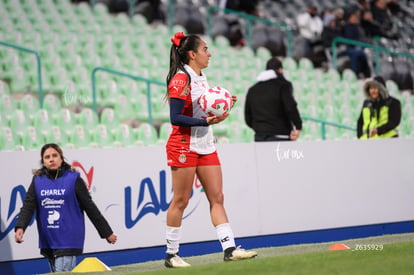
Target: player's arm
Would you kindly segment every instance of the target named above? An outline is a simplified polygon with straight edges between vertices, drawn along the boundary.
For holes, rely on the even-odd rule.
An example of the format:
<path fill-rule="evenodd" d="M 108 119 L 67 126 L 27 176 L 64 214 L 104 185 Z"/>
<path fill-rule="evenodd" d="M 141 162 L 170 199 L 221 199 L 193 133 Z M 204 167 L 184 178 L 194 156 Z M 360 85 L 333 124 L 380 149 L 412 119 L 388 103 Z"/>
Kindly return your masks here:
<path fill-rule="evenodd" d="M 192 117 L 182 114 L 182 110 L 183 110 L 185 104 L 185 100 L 177 98 L 170 98 L 170 117 L 171 123 L 172 125 L 189 127 L 194 126 L 206 126 L 210 125 L 208 124 L 206 119 L 196 118 Z"/>

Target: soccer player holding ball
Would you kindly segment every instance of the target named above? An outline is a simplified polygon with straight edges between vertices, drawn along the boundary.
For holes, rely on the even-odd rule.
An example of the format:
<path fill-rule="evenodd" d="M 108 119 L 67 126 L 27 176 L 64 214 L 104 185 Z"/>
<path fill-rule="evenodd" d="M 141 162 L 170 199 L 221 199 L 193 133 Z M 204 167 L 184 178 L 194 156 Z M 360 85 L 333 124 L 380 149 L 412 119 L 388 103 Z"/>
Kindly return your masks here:
<path fill-rule="evenodd" d="M 229 114 L 227 112 L 220 116 L 206 114 L 198 103 L 199 98 L 204 92 L 209 90 L 207 79 L 202 70 L 208 66 L 211 55 L 205 41 L 196 35 L 185 35 L 180 31 L 171 39 L 172 43 L 170 54 L 170 69 L 166 80 L 168 88 L 167 95 L 170 106 L 170 119 L 173 128 L 166 146 L 168 164 L 171 168 L 173 190 L 174 194 L 167 213 L 167 225 L 166 236 L 167 248 L 165 262 L 165 267 L 189 267 L 190 265 L 178 256 L 181 233 L 181 225 L 184 211 L 189 201 L 195 176 L 199 179 L 203 187 L 210 205 L 210 215 L 224 252 L 224 260 L 229 261 L 252 258 L 258 255 L 255 251 L 249 251 L 236 247 L 233 232 L 230 226 L 223 203 L 224 199 L 221 167 L 214 143 L 214 139 L 211 125 L 219 123 L 227 118 Z M 233 95 L 232 104 L 237 100 Z"/>

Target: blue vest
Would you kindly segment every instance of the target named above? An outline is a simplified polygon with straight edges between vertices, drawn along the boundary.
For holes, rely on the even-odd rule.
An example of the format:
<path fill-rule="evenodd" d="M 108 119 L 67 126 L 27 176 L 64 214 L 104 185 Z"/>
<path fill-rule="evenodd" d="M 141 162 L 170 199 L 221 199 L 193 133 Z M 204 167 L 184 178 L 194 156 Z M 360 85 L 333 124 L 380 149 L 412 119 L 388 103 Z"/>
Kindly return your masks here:
<path fill-rule="evenodd" d="M 84 216 L 77 199 L 75 191 L 75 184 L 80 173 L 65 170 L 64 174 L 56 179 L 51 179 L 44 175 L 34 177 L 34 184 L 37 200 L 37 224 L 39 235 L 39 248 L 44 249 L 64 249 L 68 248 L 83 249 L 85 236 L 85 229 Z"/>

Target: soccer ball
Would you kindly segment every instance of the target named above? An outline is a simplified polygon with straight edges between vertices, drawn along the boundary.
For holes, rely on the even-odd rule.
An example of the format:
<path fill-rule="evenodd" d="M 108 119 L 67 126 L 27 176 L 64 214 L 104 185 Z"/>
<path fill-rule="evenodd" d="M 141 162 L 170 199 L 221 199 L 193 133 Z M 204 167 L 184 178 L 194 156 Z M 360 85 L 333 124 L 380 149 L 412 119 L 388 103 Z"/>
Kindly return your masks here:
<path fill-rule="evenodd" d="M 229 91 L 219 86 L 214 86 L 216 87 L 211 88 L 203 93 L 198 100 L 198 103 L 203 111 L 204 112 L 209 115 L 215 115 L 218 117 L 222 116 L 224 113 L 229 112 L 232 106 L 232 97 Z"/>

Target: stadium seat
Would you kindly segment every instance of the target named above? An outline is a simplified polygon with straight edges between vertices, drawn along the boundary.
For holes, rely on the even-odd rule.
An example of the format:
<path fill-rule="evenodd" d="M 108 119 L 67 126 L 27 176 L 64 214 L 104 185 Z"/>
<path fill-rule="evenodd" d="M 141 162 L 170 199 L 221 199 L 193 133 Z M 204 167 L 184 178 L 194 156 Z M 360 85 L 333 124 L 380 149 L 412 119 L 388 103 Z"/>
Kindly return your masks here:
<path fill-rule="evenodd" d="M 120 121 L 118 117 L 118 114 L 115 112 L 113 108 L 104 108 L 100 116 L 100 123 L 106 125 L 107 128 L 110 129 L 116 128 L 119 125 Z"/>
<path fill-rule="evenodd" d="M 19 110 L 20 108 L 30 120 L 33 121 L 34 119 L 35 114 L 37 113 L 40 108 L 39 100 L 34 96 L 30 94 L 25 94 L 18 102 L 19 106 Z"/>
<path fill-rule="evenodd" d="M 94 131 L 86 131 L 84 126 L 79 124 L 78 124 L 74 126 L 74 130 L 70 138 L 69 142 L 73 144 L 74 144 L 75 148 L 79 149 L 84 148 L 88 148 L 90 147 L 92 142 L 93 142 L 92 138 L 94 133 Z"/>
<path fill-rule="evenodd" d="M 156 145 L 158 142 L 158 136 L 155 127 L 148 123 L 143 123 L 137 127 L 137 139 L 143 142 L 145 146 L 146 145 Z"/>
<path fill-rule="evenodd" d="M 162 144 L 166 144 L 166 141 L 167 143 L 169 137 L 172 130 L 172 126 L 170 122 L 165 122 L 161 124 L 159 130 L 159 143 Z"/>
<path fill-rule="evenodd" d="M 100 149 L 101 148 L 107 148 L 114 147 L 114 141 L 111 132 L 108 130 L 106 125 L 104 124 L 98 124 L 96 127 L 95 134 L 94 132 L 93 142 L 97 143 Z"/>
<path fill-rule="evenodd" d="M 76 114 L 76 120 L 77 124 L 81 125 L 86 128 L 92 128 L 96 126 L 99 122 L 98 116 L 97 115 L 92 109 L 88 108 L 84 108 L 80 113 Z"/>
<path fill-rule="evenodd" d="M 10 120 L 13 114 L 15 109 L 17 108 L 17 104 L 11 95 L 5 94 L 1 95 L 0 96 L 1 97 L 0 104 L 0 114 L 8 121 Z"/>
<path fill-rule="evenodd" d="M 49 116 L 49 114 L 47 110 L 45 109 L 40 109 L 35 115 L 33 125 L 36 129 L 38 134 L 44 137 L 47 137 L 49 134 L 51 127 L 53 124 L 53 122 Z"/>
<path fill-rule="evenodd" d="M 15 142 L 15 140 L 12 129 L 8 127 L 3 127 L 1 128 L 0 129 L 1 133 L 0 138 L 0 150 L 3 151 L 14 151 L 17 149 L 17 145 Z"/>
<path fill-rule="evenodd" d="M 46 136 L 45 136 L 41 133 L 36 128 L 32 126 L 28 126 L 22 138 L 22 145 L 25 149 L 26 150 L 39 150 L 44 143 L 45 145 L 45 140 Z"/>

